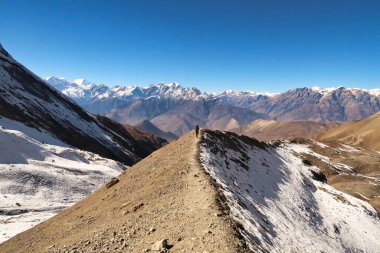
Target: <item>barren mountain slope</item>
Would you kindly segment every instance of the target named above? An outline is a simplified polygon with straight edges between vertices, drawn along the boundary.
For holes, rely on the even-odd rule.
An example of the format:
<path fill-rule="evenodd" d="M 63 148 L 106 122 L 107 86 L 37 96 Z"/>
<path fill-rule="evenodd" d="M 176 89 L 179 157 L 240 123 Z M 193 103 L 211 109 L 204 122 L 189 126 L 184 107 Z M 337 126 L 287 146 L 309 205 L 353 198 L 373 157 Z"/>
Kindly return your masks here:
<path fill-rule="evenodd" d="M 236 238 L 232 223 L 220 210 L 217 201 L 218 195 L 205 173 L 200 167 L 197 154 L 199 146 L 193 132 L 167 145 L 129 169 L 119 177 L 120 182 L 108 189 L 104 186 L 84 200 L 43 223 L 25 232 L 20 234 L 0 245 L 0 252 L 67 252 L 75 249 L 80 252 L 141 252 L 152 247 L 153 243 L 163 239 L 168 239 L 169 244 L 174 244 L 169 252 L 248 252 Z"/>
<path fill-rule="evenodd" d="M 234 129 L 232 131 L 237 133 L 246 135 L 260 140 L 267 141 L 292 138 L 299 137 L 308 138 L 313 137 L 337 125 L 333 123 L 323 123 L 308 121 L 282 122 L 271 120 L 265 120 L 259 119 L 247 124 L 240 128 Z"/>
<path fill-rule="evenodd" d="M 359 146 L 364 148 L 369 149 L 380 151 L 380 112 L 379 112 L 367 118 L 362 120 L 347 123 L 336 127 L 319 136 L 319 139 L 326 141 L 337 141 L 345 143 L 351 145 Z"/>

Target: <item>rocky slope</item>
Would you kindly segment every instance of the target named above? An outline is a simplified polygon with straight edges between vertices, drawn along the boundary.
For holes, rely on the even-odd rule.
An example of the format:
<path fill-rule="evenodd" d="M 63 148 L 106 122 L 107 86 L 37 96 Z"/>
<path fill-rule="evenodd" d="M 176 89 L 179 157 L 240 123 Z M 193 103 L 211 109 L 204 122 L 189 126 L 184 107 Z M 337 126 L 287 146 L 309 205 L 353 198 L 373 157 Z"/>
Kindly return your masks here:
<path fill-rule="evenodd" d="M 271 120 L 263 120 L 259 119 L 249 123 L 239 128 L 233 129 L 231 131 L 265 141 L 280 140 L 295 138 L 311 138 L 316 136 L 321 133 L 325 132 L 338 124 L 331 123 L 323 123 L 308 121 L 282 122 Z"/>
<path fill-rule="evenodd" d="M 122 137 L 118 132 L 110 129 L 110 125 L 107 126 L 101 122 L 94 116 L 88 113 L 59 92 L 52 88 L 11 57 L 10 54 L 0 47 L 0 116 L 17 121 L 21 122 L 29 126 L 52 135 L 64 142 L 74 147 L 96 153 L 108 158 L 120 161 L 129 165 L 133 164 L 143 158 L 132 151 L 135 141 L 126 136 Z M 83 86 L 94 86 L 83 82 Z M 114 124 L 113 129 L 118 127 Z"/>
<path fill-rule="evenodd" d="M 0 252 L 68 252 L 72 251 L 87 252 L 307 252 L 378 252 L 380 245 L 377 236 L 380 232 L 380 216 L 367 200 L 360 200 L 332 187 L 326 183 L 331 177 L 325 175 L 327 166 L 341 176 L 347 174 L 351 167 L 332 161 L 312 149 L 315 147 L 328 147 L 313 141 L 300 143 L 280 142 L 268 144 L 246 137 L 226 132 L 204 130 L 200 141 L 191 133 L 167 145 L 129 169 L 117 178 L 121 181 L 108 188 L 104 186 L 84 200 L 45 222 L 15 237 L 0 245 Z M 345 146 L 347 154 L 353 150 Z M 339 149 L 330 147 L 332 153 Z M 362 177 L 360 173 L 351 176 Z"/>
<path fill-rule="evenodd" d="M 318 138 L 325 141 L 335 141 L 357 146 L 369 149 L 380 151 L 380 131 L 379 133 L 380 125 L 380 112 L 379 112 L 367 118 L 357 121 L 347 123 L 336 127 L 320 135 Z"/>

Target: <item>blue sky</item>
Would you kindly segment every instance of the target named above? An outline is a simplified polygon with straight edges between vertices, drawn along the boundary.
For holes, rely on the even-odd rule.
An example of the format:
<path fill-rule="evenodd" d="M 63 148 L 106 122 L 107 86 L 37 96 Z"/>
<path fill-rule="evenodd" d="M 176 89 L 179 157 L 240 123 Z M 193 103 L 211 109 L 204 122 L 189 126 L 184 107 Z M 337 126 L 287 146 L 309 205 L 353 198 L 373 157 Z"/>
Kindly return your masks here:
<path fill-rule="evenodd" d="M 347 87 L 380 88 L 380 1 L 370 0 L 345 1 L 306 0 L 224 1 L 148 0 L 125 1 L 23 0 L 0 0 L 0 42 L 14 57 L 34 72 L 43 77 L 51 75 L 73 79 L 81 77 L 97 83 L 105 83 L 111 86 L 118 84 L 137 84 L 144 85 L 161 82 L 178 82 L 186 86 L 195 86 L 205 91 L 218 91 L 226 89 L 280 92 L 297 87 L 312 86 L 328 87 L 342 85 Z"/>

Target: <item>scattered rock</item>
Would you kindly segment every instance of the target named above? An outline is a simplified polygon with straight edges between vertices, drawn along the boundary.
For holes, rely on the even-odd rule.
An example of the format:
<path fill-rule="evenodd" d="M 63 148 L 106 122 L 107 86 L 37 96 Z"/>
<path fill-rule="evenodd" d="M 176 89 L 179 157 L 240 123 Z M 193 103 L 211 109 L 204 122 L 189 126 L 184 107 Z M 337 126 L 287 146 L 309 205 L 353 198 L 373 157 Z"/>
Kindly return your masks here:
<path fill-rule="evenodd" d="M 125 203 L 121 206 L 121 210 L 122 209 L 128 206 L 130 203 L 128 202 L 129 203 Z"/>
<path fill-rule="evenodd" d="M 158 251 L 160 252 L 171 248 L 171 245 L 168 244 L 168 239 L 165 239 L 158 241 L 156 243 L 155 242 L 151 248 L 152 251 Z"/>
<path fill-rule="evenodd" d="M 312 162 L 311 161 L 307 159 L 304 159 L 302 160 L 303 164 L 304 164 L 308 166 L 312 166 Z"/>
<path fill-rule="evenodd" d="M 21 204 L 20 203 L 16 203 L 16 206 L 21 206 Z"/>
<path fill-rule="evenodd" d="M 115 185 L 116 184 L 120 181 L 118 178 L 112 178 L 111 181 L 106 184 L 106 188 L 108 189 Z"/>
<path fill-rule="evenodd" d="M 144 206 L 144 203 L 141 203 L 137 205 L 132 208 L 132 211 L 135 212 L 139 209 Z"/>
<path fill-rule="evenodd" d="M 207 234 L 212 234 L 212 231 L 210 230 L 205 230 L 204 233 Z"/>
<path fill-rule="evenodd" d="M 223 216 L 223 213 L 222 212 L 218 212 L 213 215 L 217 217 Z"/>

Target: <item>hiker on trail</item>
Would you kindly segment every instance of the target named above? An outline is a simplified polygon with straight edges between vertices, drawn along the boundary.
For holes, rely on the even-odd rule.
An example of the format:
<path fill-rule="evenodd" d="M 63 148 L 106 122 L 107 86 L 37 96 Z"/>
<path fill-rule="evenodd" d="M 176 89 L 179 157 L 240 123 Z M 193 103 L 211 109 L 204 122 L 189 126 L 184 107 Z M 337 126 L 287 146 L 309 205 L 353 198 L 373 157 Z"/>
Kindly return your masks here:
<path fill-rule="evenodd" d="M 200 129 L 198 125 L 196 125 L 195 128 L 195 133 L 197 138 L 198 138 L 199 132 Z"/>

